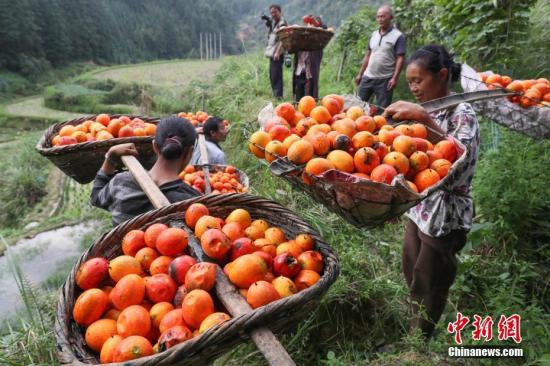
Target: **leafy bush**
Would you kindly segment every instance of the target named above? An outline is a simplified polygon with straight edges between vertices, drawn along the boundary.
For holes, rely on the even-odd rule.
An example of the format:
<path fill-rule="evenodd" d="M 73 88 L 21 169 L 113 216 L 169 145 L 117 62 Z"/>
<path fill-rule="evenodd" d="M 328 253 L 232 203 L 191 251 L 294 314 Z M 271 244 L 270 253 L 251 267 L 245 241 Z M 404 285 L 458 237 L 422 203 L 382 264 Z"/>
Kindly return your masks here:
<path fill-rule="evenodd" d="M 545 223 L 548 218 L 547 214 L 550 209 L 550 198 L 549 171 L 541 167 L 550 166 L 550 141 L 537 142 L 529 138 L 501 127 L 498 127 L 499 137 L 496 147 L 485 152 L 479 161 L 474 182 L 474 197 L 477 204 L 476 210 L 481 222 L 489 223 L 493 226 L 490 231 L 497 244 L 505 242 L 518 246 L 524 246 L 538 237 L 537 242 L 550 240 L 550 230 Z M 488 129 L 486 126 L 483 131 L 486 139 L 488 138 Z"/>
<path fill-rule="evenodd" d="M 44 92 L 44 102 L 45 106 L 54 109 L 79 112 L 83 108 L 89 108 L 104 102 L 105 92 L 98 90 L 88 88 L 81 85 L 73 84 L 59 84 L 46 88 Z"/>

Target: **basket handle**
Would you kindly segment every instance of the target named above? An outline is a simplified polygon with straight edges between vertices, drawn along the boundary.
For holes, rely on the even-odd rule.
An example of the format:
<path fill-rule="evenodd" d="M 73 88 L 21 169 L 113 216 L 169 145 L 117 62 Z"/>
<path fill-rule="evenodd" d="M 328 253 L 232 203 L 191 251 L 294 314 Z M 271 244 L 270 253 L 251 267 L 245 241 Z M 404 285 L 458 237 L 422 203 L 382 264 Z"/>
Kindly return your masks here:
<path fill-rule="evenodd" d="M 249 335 L 270 365 L 296 366 L 294 362 L 290 356 L 272 332 L 266 327 L 262 327 L 250 331 Z M 166 197 L 156 185 L 145 169 L 141 165 L 137 159 L 133 156 L 122 156 L 121 159 L 149 199 L 155 208 L 160 208 L 171 204 Z M 216 264 L 217 270 L 215 289 L 218 296 L 232 316 L 238 316 L 253 311 L 249 305 L 229 281 L 219 266 Z M 189 244 L 198 257 L 203 258 L 204 254 L 201 247 L 195 240 L 191 240 Z"/>

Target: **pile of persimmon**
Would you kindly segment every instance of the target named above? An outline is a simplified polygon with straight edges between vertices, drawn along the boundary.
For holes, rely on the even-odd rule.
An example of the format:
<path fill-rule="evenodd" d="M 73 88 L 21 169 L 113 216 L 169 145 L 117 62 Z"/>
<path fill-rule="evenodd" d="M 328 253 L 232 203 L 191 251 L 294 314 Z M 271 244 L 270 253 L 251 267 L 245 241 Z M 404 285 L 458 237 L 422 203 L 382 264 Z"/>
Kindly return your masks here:
<path fill-rule="evenodd" d="M 240 180 L 237 170 L 233 166 L 229 165 L 222 170 L 209 172 L 209 181 L 212 194 L 231 193 L 241 193 L 247 191 L 247 187 L 243 186 Z M 179 175 L 179 178 L 183 180 L 184 182 L 198 191 L 204 194 L 205 190 L 205 182 L 203 170 L 192 165 L 188 165 Z"/>
<path fill-rule="evenodd" d="M 550 81 L 545 78 L 522 80 L 513 80 L 511 77 L 497 74 L 493 74 L 489 75 L 485 73 L 478 73 L 479 76 L 489 89 L 505 88 L 520 94 L 520 95 L 508 97 L 508 100 L 525 108 L 536 106 L 550 106 Z"/>
<path fill-rule="evenodd" d="M 321 99 L 321 105 L 317 106 L 314 99 L 308 96 L 302 98 L 299 102 L 297 111 L 291 103 L 282 103 L 275 108 L 276 116 L 267 122 L 263 129 L 252 134 L 249 140 L 249 149 L 253 154 L 270 162 L 279 157 L 287 157 L 289 161 L 297 165 L 304 165 L 304 172 L 302 178 L 305 184 L 312 184 L 312 176 L 320 175 L 329 170 L 334 169 L 376 182 L 390 184 L 395 176 L 402 173 L 407 180 L 410 188 L 416 192 L 421 192 L 445 177 L 457 156 L 458 152 L 455 144 L 449 140 L 443 140 L 434 145 L 427 140 L 428 132 L 425 126 L 419 123 L 394 127 L 388 124 L 383 116 L 368 116 L 361 107 L 353 106 L 343 112 L 343 100 L 341 96 L 329 95 Z"/>
<path fill-rule="evenodd" d="M 53 137 L 51 142 L 52 146 L 68 145 L 85 142 L 106 140 L 115 138 L 147 136 L 154 135 L 156 131 L 156 125 L 151 123 L 147 123 L 138 118 L 131 119 L 126 116 L 111 119 L 108 114 L 98 114 L 95 120 L 87 120 L 77 125 L 65 125 L 59 130 L 58 134 Z"/>
<path fill-rule="evenodd" d="M 186 223 L 194 229 L 195 235 L 200 241 L 203 251 L 210 257 L 225 265 L 224 270 L 229 279 L 240 291 L 252 308 L 257 308 L 271 302 L 294 294 L 312 286 L 320 279 L 324 266 L 323 256 L 314 249 L 314 241 L 311 235 L 305 233 L 289 238 L 281 228 L 273 226 L 263 219 L 253 219 L 246 209 L 235 209 L 223 220 L 218 217 L 211 216 L 207 207 L 199 203 L 190 206 L 186 212 Z"/>
<path fill-rule="evenodd" d="M 199 111 L 195 113 L 187 112 L 181 112 L 176 115 L 179 117 L 184 118 L 188 120 L 196 127 L 200 126 L 211 116 L 207 114 L 207 113 L 203 111 Z M 229 123 L 225 118 L 223 121 L 227 129 L 228 126 L 229 128 Z"/>
<path fill-rule="evenodd" d="M 85 329 L 85 341 L 87 346 L 99 354 L 100 363 L 121 362 L 161 352 L 196 336 L 217 324 L 230 319 L 229 315 L 216 309 L 214 300 L 209 292 L 215 285 L 216 265 L 204 262 L 197 263 L 195 259 L 185 253 L 188 242 L 188 234 L 184 229 L 168 227 L 160 222 L 147 227 L 145 231 L 131 230 L 123 237 L 121 245 L 124 254 L 109 261 L 100 257 L 92 258 L 81 265 L 76 276 L 76 283 L 83 292 L 77 297 L 72 313 L 74 321 Z"/>

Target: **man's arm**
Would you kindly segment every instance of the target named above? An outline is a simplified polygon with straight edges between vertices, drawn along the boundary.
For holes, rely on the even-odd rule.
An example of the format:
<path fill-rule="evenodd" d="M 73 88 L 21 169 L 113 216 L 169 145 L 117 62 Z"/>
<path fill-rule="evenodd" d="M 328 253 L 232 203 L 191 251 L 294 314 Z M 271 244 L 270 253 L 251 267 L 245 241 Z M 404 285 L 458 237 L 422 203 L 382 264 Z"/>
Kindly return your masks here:
<path fill-rule="evenodd" d="M 278 42 L 274 53 L 273 55 L 273 59 L 274 61 L 278 61 L 280 58 L 280 54 L 282 50 L 282 42 Z"/>
<path fill-rule="evenodd" d="M 392 90 L 396 85 L 401 71 L 404 63 L 404 55 L 402 54 L 397 56 L 396 62 L 396 66 L 392 77 L 389 81 L 387 87 L 388 90 Z"/>
<path fill-rule="evenodd" d="M 370 47 L 367 51 L 362 63 L 360 70 L 357 76 L 356 75 L 355 82 L 358 86 L 368 65 L 371 53 Z"/>
<path fill-rule="evenodd" d="M 406 52 L 406 39 L 403 34 L 398 38 L 394 47 L 394 51 L 396 56 L 396 66 L 393 74 L 387 86 L 387 90 L 392 90 L 396 85 L 401 71 L 403 67 L 404 61 L 404 56 Z"/>

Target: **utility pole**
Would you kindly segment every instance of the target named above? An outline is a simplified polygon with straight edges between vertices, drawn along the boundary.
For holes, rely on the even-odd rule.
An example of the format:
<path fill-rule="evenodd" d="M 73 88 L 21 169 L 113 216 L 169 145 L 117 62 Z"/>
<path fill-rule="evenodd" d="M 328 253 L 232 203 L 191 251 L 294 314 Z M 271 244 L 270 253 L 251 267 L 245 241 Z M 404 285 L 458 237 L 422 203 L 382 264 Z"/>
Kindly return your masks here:
<path fill-rule="evenodd" d="M 209 59 L 209 55 L 208 38 L 208 33 L 205 33 L 205 50 L 206 56 L 205 60 L 208 61 Z"/>
<path fill-rule="evenodd" d="M 222 54 L 222 35 L 220 31 L 219 36 L 219 57 L 221 60 Z"/>
<path fill-rule="evenodd" d="M 200 37 L 200 58 L 202 62 L 203 59 L 203 46 L 202 37 L 202 33 L 201 31 L 199 35 Z"/>

